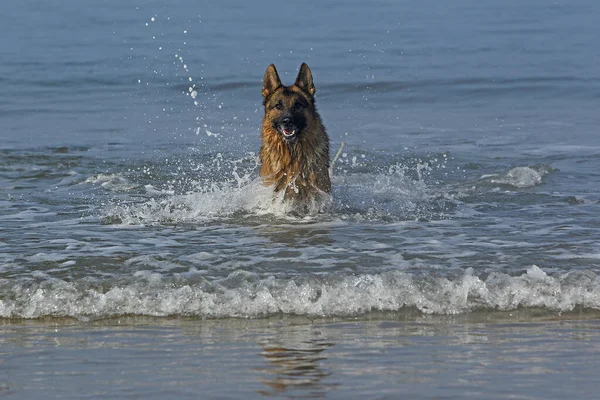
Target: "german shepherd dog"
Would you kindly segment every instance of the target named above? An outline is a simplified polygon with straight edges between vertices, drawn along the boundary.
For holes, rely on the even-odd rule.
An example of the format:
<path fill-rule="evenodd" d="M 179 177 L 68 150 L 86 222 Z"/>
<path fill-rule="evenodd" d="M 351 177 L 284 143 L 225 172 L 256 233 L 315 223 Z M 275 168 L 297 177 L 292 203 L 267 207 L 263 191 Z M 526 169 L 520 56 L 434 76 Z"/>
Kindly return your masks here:
<path fill-rule="evenodd" d="M 307 64 L 302 63 L 294 85 L 283 87 L 274 64 L 269 65 L 264 75 L 262 92 L 265 115 L 262 124 L 262 143 L 259 157 L 261 162 L 260 175 L 266 186 L 273 186 L 275 193 L 285 191 L 283 196 L 284 200 L 292 203 L 295 211 L 308 210 L 322 204 L 322 200 L 328 199 L 331 188 L 329 172 L 329 139 L 315 106 L 315 89 L 311 72 Z"/>

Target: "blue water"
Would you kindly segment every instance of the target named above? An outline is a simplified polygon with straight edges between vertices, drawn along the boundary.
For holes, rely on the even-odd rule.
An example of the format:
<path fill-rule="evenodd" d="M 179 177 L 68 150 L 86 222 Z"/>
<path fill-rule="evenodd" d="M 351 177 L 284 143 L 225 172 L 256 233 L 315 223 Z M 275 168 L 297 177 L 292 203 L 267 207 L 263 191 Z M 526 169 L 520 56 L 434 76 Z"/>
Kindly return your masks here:
<path fill-rule="evenodd" d="M 548 339 L 556 350 L 543 367 L 533 355 L 526 368 L 545 372 L 572 345 L 536 335 L 538 323 L 553 332 L 561 332 L 560 321 L 568 320 L 567 335 L 586 344 L 572 358 L 598 353 L 597 319 L 600 308 L 600 142 L 598 134 L 600 95 L 600 5 L 591 0 L 564 2 L 529 1 L 393 2 L 226 2 L 207 4 L 185 0 L 176 4 L 153 1 L 135 5 L 111 0 L 94 5 L 69 0 L 58 3 L 8 2 L 0 17 L 0 320 L 6 327 L 0 357 L 9 360 L 0 380 L 0 393 L 33 398 L 40 393 L 64 394 L 11 374 L 38 334 L 74 337 L 62 373 L 65 387 L 88 388 L 94 373 L 79 383 L 68 374 L 94 347 L 73 345 L 106 328 L 110 349 L 149 346 L 148 351 L 115 361 L 134 364 L 145 356 L 151 370 L 164 355 L 151 351 L 145 334 L 122 343 L 121 318 L 134 332 L 140 326 L 173 336 L 183 352 L 193 351 L 187 331 L 207 324 L 228 334 L 232 342 L 220 342 L 217 334 L 191 334 L 203 344 L 218 341 L 224 362 L 242 357 L 253 372 L 263 343 L 272 336 L 285 353 L 280 364 L 303 368 L 302 345 L 334 362 L 323 370 L 336 384 L 323 387 L 320 379 L 285 384 L 277 396 L 305 396 L 317 387 L 318 397 L 378 396 L 350 378 L 355 372 L 377 381 L 386 365 L 402 362 L 394 351 L 370 357 L 369 346 L 403 346 L 385 339 L 387 323 L 410 335 L 412 325 L 429 324 L 435 327 L 415 334 L 440 338 L 432 347 L 407 344 L 424 362 L 406 366 L 416 376 L 414 393 L 383 378 L 381 397 L 437 398 L 445 393 L 452 398 L 507 398 L 502 385 L 492 384 L 495 369 L 483 370 L 480 385 L 435 386 L 430 379 L 448 382 L 469 370 L 459 357 L 448 363 L 428 356 L 463 338 L 461 324 L 483 330 L 486 344 L 508 334 L 512 353 Z M 257 160 L 262 112 L 260 90 L 265 67 L 274 62 L 285 85 L 293 82 L 302 61 L 312 67 L 319 111 L 327 128 L 334 153 L 345 144 L 334 166 L 331 211 L 303 218 L 291 216 L 260 183 Z M 594 383 L 575 384 L 581 364 L 575 362 L 561 371 L 538 374 L 512 393 L 523 398 L 546 398 L 558 384 L 579 389 L 576 398 L 594 398 Z M 141 368 L 132 370 L 132 386 L 107 378 L 114 389 L 108 396 L 149 396 Z M 352 346 L 360 360 L 342 356 L 347 328 L 366 344 Z M 240 394 L 212 388 L 212 395 L 268 394 L 242 381 Z M 315 317 L 327 328 L 327 345 L 312 340 Z M 155 397 L 187 397 L 203 386 L 200 382 L 190 392 L 173 389 Z M 516 379 L 517 370 L 497 363 L 505 380 Z M 481 362 L 503 356 L 485 346 Z M 344 370 L 344 363 L 375 366 L 354 371 Z M 34 366 L 20 370 L 19 377 L 42 372 Z M 509 335 L 514 322 L 527 339 Z M 239 356 L 236 349 L 253 345 L 259 349 Z M 243 336 L 244 329 L 257 329 L 258 339 Z M 439 369 L 458 372 L 428 379 Z M 196 362 L 181 366 L 192 377 Z M 321 356 L 308 363 L 320 371 Z M 287 342 L 299 325 L 304 333 Z M 41 340 L 42 353 L 53 345 Z"/>

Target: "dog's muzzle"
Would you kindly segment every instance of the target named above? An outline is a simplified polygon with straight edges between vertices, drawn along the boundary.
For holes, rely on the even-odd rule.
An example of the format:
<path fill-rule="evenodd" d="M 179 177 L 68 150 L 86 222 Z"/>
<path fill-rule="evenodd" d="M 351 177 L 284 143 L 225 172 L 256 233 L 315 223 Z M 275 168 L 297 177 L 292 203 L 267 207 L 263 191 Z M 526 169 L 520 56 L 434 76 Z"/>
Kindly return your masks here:
<path fill-rule="evenodd" d="M 298 130 L 297 126 L 293 124 L 291 118 L 286 117 L 286 118 L 281 119 L 280 122 L 277 127 L 278 130 L 282 135 L 284 139 L 289 140 L 294 139 L 298 131 Z"/>

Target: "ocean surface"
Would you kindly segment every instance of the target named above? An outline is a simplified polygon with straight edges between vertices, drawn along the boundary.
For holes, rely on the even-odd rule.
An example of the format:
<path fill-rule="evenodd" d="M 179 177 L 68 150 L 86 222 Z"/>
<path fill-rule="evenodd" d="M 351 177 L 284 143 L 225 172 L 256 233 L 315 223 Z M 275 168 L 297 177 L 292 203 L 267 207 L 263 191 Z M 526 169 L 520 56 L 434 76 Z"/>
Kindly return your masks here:
<path fill-rule="evenodd" d="M 0 26 L 0 398 L 203 398 L 552 399 L 596 399 L 600 388 L 600 56 L 600 4 L 596 1 L 395 1 L 213 2 L 183 1 L 105 2 L 11 0 L 2 6 Z M 258 178 L 263 73 L 270 62 L 276 65 L 284 84 L 292 84 L 302 61 L 312 67 L 318 108 L 331 140 L 332 156 L 341 148 L 333 169 L 331 207 L 325 212 L 303 217 L 290 215 Z"/>

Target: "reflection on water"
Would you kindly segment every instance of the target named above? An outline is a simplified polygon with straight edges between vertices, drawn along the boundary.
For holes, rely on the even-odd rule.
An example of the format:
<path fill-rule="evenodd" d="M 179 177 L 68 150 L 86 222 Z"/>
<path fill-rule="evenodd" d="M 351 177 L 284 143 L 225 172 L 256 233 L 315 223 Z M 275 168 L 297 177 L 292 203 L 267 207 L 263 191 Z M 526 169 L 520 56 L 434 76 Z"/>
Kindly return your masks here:
<path fill-rule="evenodd" d="M 261 343 L 263 350 L 260 354 L 266 359 L 265 367 L 257 370 L 263 374 L 259 380 L 269 388 L 256 391 L 266 396 L 276 395 L 290 391 L 301 390 L 301 394 L 295 393 L 296 396 L 313 398 L 324 396 L 327 390 L 335 386 L 335 384 L 323 382 L 324 378 L 330 376 L 333 372 L 326 367 L 327 357 L 326 350 L 335 345 L 322 339 L 314 339 L 298 342 L 276 339 Z"/>

